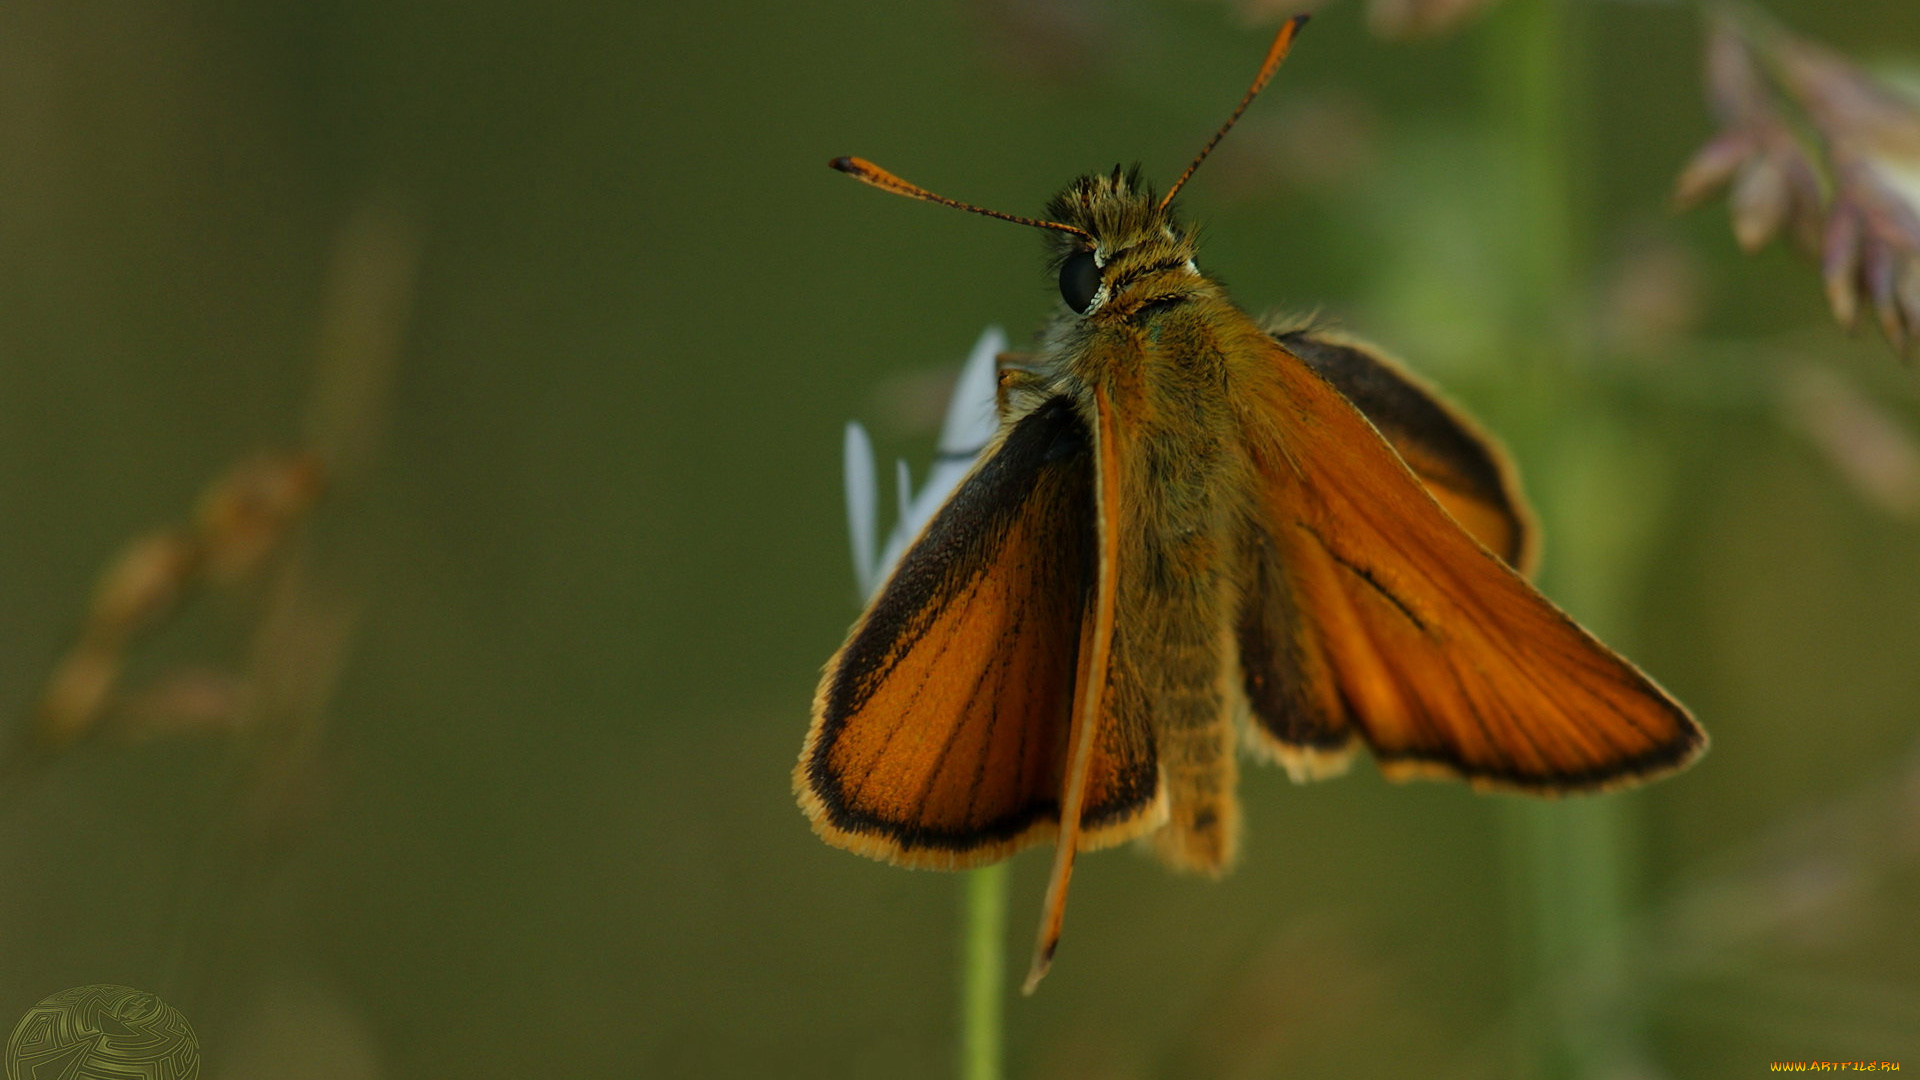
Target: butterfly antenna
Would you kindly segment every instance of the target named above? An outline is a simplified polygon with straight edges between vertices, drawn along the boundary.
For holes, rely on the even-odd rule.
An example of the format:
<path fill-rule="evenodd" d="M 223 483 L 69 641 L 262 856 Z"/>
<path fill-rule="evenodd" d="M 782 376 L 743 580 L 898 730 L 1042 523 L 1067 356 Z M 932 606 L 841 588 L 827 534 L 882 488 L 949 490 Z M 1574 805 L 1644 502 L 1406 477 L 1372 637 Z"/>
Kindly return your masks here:
<path fill-rule="evenodd" d="M 1305 13 L 1291 18 L 1280 28 L 1258 73 L 1236 108 L 1226 121 L 1216 132 L 1164 196 L 1159 205 L 1164 211 L 1176 194 L 1234 125 L 1248 106 L 1270 80 L 1287 55 L 1296 36 L 1309 18 Z"/>
<path fill-rule="evenodd" d="M 1012 215 L 968 204 L 939 195 L 903 179 L 862 158 L 854 157 L 840 157 L 829 162 L 830 167 L 847 174 L 863 182 L 889 192 L 1027 226 L 1059 231 L 1094 239 L 1085 230 L 1067 224 Z"/>

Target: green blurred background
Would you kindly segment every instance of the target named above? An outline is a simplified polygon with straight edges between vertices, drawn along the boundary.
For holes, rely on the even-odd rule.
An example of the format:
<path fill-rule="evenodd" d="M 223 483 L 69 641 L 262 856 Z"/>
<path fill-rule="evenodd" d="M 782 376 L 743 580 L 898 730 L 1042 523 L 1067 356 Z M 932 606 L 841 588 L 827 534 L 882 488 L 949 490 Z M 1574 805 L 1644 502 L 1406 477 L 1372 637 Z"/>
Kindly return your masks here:
<path fill-rule="evenodd" d="M 988 322 L 1020 338 L 1058 303 L 1026 231 L 877 194 L 823 167 L 855 152 L 951 196 L 1026 214 L 1077 172 L 1136 160 L 1166 184 L 1241 93 L 1279 16 L 1197 2 L 757 3 L 18 0 L 0 11 L 0 699 L 19 730 L 82 618 L 94 579 L 132 537 L 187 517 L 199 492 L 240 458 L 313 437 L 346 461 L 294 548 L 255 583 L 199 598 L 133 648 L 127 691 L 211 668 L 271 688 L 227 735 L 129 719 L 11 772 L 0 808 L 0 1025 L 61 988 L 115 982 L 158 992 L 196 1025 L 211 1077 L 939 1076 L 951 1071 L 959 878 L 885 868 L 816 842 L 787 790 L 817 672 L 857 610 L 840 491 L 841 426 L 866 421 L 887 457 L 926 460 L 949 372 Z M 1695 708 L 1716 745 L 1683 777 L 1565 814 L 1442 784 L 1387 785 L 1368 767 L 1318 787 L 1249 769 L 1244 864 L 1222 884 L 1175 878 L 1126 850 L 1082 861 L 1061 960 L 1037 997 L 1008 1004 L 1008 1068 L 1015 1077 L 1749 1076 L 1774 1059 L 1920 1059 L 1920 499 L 1910 472 L 1920 417 L 1914 377 L 1876 338 L 1833 329 L 1813 270 L 1781 249 L 1740 257 L 1719 207 L 1671 216 L 1666 190 L 1711 126 L 1700 101 L 1698 13 L 1683 4 L 1576 3 L 1561 14 L 1555 146 L 1514 149 L 1530 122 L 1515 59 L 1543 0 L 1515 0 L 1439 42 L 1380 41 L 1351 1 L 1326 6 L 1269 93 L 1183 196 L 1207 232 L 1202 261 L 1252 310 L 1312 310 L 1401 354 L 1509 437 L 1548 523 L 1546 588 Z M 1774 1 L 1776 15 L 1884 72 L 1920 72 L 1920 9 L 1908 0 Z M 1564 241 L 1546 253 L 1508 184 L 1544 159 Z M 1008 947 L 1024 955 L 1045 858 L 1016 859 Z M 1888 435 L 1853 466 L 1846 431 Z"/>

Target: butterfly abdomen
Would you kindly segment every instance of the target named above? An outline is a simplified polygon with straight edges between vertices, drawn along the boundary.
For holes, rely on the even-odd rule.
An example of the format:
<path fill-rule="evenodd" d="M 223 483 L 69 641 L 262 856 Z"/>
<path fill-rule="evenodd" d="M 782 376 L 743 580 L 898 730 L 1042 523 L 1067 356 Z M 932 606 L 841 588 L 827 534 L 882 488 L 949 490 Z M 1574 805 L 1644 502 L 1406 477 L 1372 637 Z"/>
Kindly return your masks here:
<path fill-rule="evenodd" d="M 1132 357 L 1134 379 L 1118 378 L 1121 391 L 1135 394 L 1131 421 L 1116 432 L 1121 475 L 1139 479 L 1121 490 L 1114 522 L 1118 528 L 1116 620 L 1108 709 L 1127 717 L 1143 716 L 1153 736 L 1168 806 L 1167 822 L 1155 835 L 1155 847 L 1163 860 L 1180 869 L 1218 874 L 1232 863 L 1238 839 L 1237 771 L 1228 674 L 1235 657 L 1221 614 L 1232 609 L 1237 556 L 1232 525 L 1245 513 L 1223 476 L 1243 469 L 1218 367 L 1202 358 L 1175 369 L 1152 349 L 1140 349 Z"/>

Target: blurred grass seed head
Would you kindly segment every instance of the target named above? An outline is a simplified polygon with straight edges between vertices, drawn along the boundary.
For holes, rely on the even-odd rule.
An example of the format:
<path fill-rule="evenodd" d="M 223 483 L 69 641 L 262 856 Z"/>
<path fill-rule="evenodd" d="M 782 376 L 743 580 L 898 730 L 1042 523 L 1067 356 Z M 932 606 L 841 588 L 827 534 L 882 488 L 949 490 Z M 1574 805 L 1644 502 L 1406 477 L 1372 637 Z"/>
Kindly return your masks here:
<path fill-rule="evenodd" d="M 1864 303 L 1874 306 L 1881 331 L 1898 354 L 1910 360 L 1920 351 L 1920 109 L 1839 54 L 1751 16 L 1725 10 L 1710 17 L 1705 71 L 1708 101 L 1721 129 L 1682 170 L 1675 187 L 1675 204 L 1687 208 L 1726 188 L 1736 240 L 1751 254 L 1785 230 L 1802 251 L 1819 259 L 1829 304 L 1838 323 L 1851 331 Z"/>

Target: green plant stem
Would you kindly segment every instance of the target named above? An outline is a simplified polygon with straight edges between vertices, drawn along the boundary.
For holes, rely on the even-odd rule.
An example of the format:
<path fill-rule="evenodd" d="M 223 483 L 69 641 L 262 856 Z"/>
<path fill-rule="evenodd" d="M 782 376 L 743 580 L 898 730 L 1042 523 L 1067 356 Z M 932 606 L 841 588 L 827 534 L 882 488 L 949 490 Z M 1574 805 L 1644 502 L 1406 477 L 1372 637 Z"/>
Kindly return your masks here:
<path fill-rule="evenodd" d="M 1633 520 L 1633 508 L 1600 504 L 1620 493 L 1604 480 L 1616 464 L 1607 457 L 1619 444 L 1612 408 L 1586 374 L 1574 300 L 1581 275 L 1574 140 L 1583 116 L 1583 58 L 1576 47 L 1578 14 L 1566 0 L 1507 0 L 1489 21 L 1483 61 L 1496 151 L 1489 171 L 1505 196 L 1488 226 L 1506 267 L 1511 438 L 1544 505 L 1549 594 L 1604 634 L 1620 625 L 1621 581 L 1641 555 L 1631 529 L 1609 529 L 1608 520 Z M 1548 1080 L 1617 1075 L 1639 1057 L 1640 1026 L 1625 971 L 1625 915 L 1631 867 L 1626 844 L 1633 831 L 1627 808 L 1618 798 L 1604 795 L 1556 802 L 1512 801 L 1506 815 L 1506 847 L 1519 1030 L 1514 1075 Z"/>
<path fill-rule="evenodd" d="M 999 1080 L 1003 1075 L 1003 1023 L 1005 979 L 1004 941 L 1006 920 L 1008 871 L 1005 862 L 966 872 L 960 940 L 959 1019 L 959 1077 L 963 1080 Z"/>

